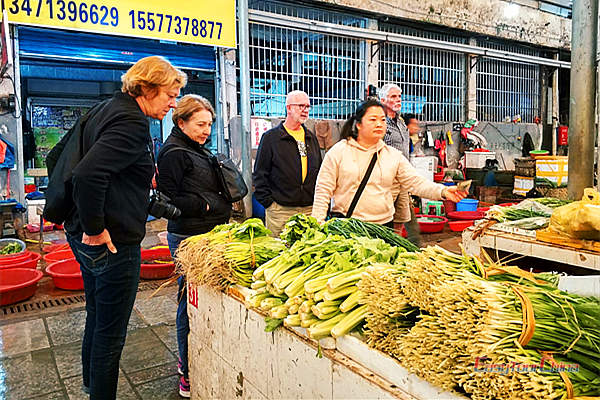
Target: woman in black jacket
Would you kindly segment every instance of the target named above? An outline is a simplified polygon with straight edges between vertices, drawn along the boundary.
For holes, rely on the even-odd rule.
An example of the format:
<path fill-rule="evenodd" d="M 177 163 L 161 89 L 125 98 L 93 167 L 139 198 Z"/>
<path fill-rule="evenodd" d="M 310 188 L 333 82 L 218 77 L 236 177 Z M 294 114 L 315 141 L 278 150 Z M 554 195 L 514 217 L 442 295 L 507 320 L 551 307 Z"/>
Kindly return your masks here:
<path fill-rule="evenodd" d="M 174 128 L 158 155 L 158 189 L 171 199 L 171 203 L 181 210 L 181 214 L 178 218 L 169 220 L 167 237 L 170 251 L 173 256 L 181 241 L 190 236 L 208 232 L 217 225 L 227 223 L 231 214 L 231 205 L 219 192 L 219 184 L 216 173 L 210 161 L 211 152 L 204 146 L 211 133 L 211 128 L 215 115 L 214 109 L 208 100 L 198 95 L 186 95 L 178 103 L 173 115 Z M 188 365 L 187 360 L 187 338 L 189 331 L 187 311 L 187 293 L 185 280 L 183 276 L 179 280 L 177 319 L 177 335 L 180 358 L 178 368 L 182 376 L 180 380 L 180 396 L 189 397 Z"/>
<path fill-rule="evenodd" d="M 161 120 L 171 108 L 176 107 L 176 99 L 187 80 L 187 76 L 162 57 L 152 56 L 141 59 L 122 76 L 122 89 L 111 98 L 91 109 L 78 141 L 81 158 L 72 172 L 72 195 L 74 208 L 66 218 L 65 227 L 67 238 L 81 269 L 86 297 L 86 318 L 82 349 L 82 370 L 84 390 L 90 393 L 91 399 L 116 399 L 120 357 L 126 337 L 128 323 L 137 293 L 140 271 L 140 244 L 144 237 L 153 167 L 149 146 L 151 140 L 148 117 Z M 61 157 L 69 157 L 73 154 L 61 154 Z"/>

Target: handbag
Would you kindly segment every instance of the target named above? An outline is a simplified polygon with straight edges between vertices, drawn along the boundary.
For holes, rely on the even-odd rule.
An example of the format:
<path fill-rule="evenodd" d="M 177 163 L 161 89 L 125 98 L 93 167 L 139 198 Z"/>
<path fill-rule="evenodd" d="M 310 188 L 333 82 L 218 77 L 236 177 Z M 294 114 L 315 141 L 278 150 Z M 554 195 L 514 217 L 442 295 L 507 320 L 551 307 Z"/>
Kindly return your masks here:
<path fill-rule="evenodd" d="M 241 200 L 248 194 L 248 189 L 241 173 L 232 160 L 223 154 L 212 155 L 208 156 L 183 147 L 176 146 L 168 148 L 164 153 L 163 156 L 174 150 L 181 150 L 208 159 L 215 172 L 221 188 L 221 193 L 228 202 L 233 203 Z"/>
<path fill-rule="evenodd" d="M 367 184 L 377 159 L 377 152 L 375 152 L 372 157 L 370 163 L 366 172 L 354 196 L 346 215 L 338 212 L 328 212 L 328 218 L 351 218 L 351 217 L 358 202 Z"/>

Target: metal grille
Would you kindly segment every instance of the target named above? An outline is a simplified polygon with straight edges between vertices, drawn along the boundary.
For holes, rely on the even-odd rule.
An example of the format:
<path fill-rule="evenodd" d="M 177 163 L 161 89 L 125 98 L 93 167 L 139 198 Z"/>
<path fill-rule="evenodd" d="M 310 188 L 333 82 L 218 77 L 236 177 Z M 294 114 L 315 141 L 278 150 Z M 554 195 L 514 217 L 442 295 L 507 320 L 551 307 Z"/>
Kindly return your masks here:
<path fill-rule="evenodd" d="M 477 118 L 482 121 L 498 122 L 503 121 L 511 121 L 520 116 L 522 122 L 533 123 L 535 117 L 539 115 L 539 100 L 540 94 L 539 65 L 514 63 L 486 58 L 482 58 L 477 65 Z M 530 55 L 539 56 L 539 51 L 527 47 L 511 46 L 494 42 L 482 41 L 478 44 L 483 47 L 492 48 L 500 50 L 509 50 L 513 52 Z"/>
<path fill-rule="evenodd" d="M 321 9 L 312 5 L 310 7 L 290 1 L 285 2 L 272 0 L 268 1 L 262 0 L 249 0 L 249 8 L 278 14 L 318 21 L 362 28 L 366 27 L 367 20 L 365 18 L 354 16 L 344 13 L 337 12 L 330 9 Z"/>
<path fill-rule="evenodd" d="M 285 28 L 252 22 L 250 26 L 250 102 L 253 116 L 278 117 L 285 117 L 285 95 L 290 91 L 299 89 L 307 92 L 311 100 L 310 117 L 314 119 L 343 119 L 353 112 L 364 92 L 365 84 L 365 45 L 364 41 L 333 35 L 313 33 L 295 29 Z"/>
<path fill-rule="evenodd" d="M 387 83 L 397 83 L 403 90 L 402 112 L 421 115 L 421 119 L 429 121 L 457 121 L 463 119 L 465 106 L 465 55 L 441 50 L 428 49 L 411 46 L 388 43 L 381 43 L 379 51 L 379 87 Z M 411 28 L 385 24 L 380 24 L 380 30 L 391 32 L 440 40 L 464 43 L 465 39 L 460 37 L 439 33 L 421 31 Z"/>
<path fill-rule="evenodd" d="M 5 306 L 0 309 L 0 315 L 6 316 L 13 314 L 21 314 L 31 312 L 41 312 L 46 309 L 64 306 L 68 306 L 85 302 L 85 295 L 71 295 L 62 297 L 48 299 L 21 303 Z"/>

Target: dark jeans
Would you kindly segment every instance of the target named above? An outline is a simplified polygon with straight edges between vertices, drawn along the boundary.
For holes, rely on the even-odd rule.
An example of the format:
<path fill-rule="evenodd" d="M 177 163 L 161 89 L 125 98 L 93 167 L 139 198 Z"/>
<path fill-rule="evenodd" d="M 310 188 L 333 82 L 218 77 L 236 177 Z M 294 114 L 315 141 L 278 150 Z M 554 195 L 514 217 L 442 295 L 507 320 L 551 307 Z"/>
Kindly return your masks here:
<path fill-rule="evenodd" d="M 181 361 L 181 368 L 185 379 L 188 379 L 188 335 L 190 331 L 187 310 L 187 283 L 185 277 L 181 276 L 178 280 L 179 287 L 177 294 L 177 299 L 178 305 L 176 319 L 176 329 L 179 354 Z M 181 241 L 190 236 L 171 233 L 169 232 L 167 236 L 168 245 L 173 258 L 175 253 Z"/>
<path fill-rule="evenodd" d="M 81 235 L 75 236 L 67 234 L 69 244 L 80 266 L 84 282 L 86 301 L 86 319 L 82 349 L 83 384 L 90 389 L 90 399 L 116 399 L 116 395 L 119 369 L 119 363 L 126 336 L 128 323 L 134 303 L 139 281 L 141 257 L 139 244 L 135 245 L 116 244 L 117 254 L 111 253 L 105 245 L 89 246 L 81 242 Z"/>
<path fill-rule="evenodd" d="M 404 223 L 407 233 L 407 239 L 416 246 L 420 248 L 422 247 L 420 231 L 420 228 L 418 224 L 414 210 L 411 202 L 410 207 L 411 218 L 409 222 Z"/>

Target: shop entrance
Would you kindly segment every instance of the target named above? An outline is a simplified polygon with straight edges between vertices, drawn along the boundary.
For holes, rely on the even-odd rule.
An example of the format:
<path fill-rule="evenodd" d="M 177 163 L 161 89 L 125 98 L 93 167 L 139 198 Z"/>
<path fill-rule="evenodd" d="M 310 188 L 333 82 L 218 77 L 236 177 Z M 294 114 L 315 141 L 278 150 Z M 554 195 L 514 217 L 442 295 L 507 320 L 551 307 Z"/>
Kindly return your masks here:
<path fill-rule="evenodd" d="M 18 45 L 20 68 L 21 100 L 23 132 L 30 132 L 35 148 L 30 144 L 30 151 L 24 151 L 26 169 L 45 169 L 45 158 L 49 151 L 72 126 L 76 120 L 96 103 L 112 96 L 121 86 L 120 76 L 134 63 L 141 58 L 151 55 L 160 55 L 166 57 L 173 64 L 188 74 L 188 85 L 182 90 L 182 94 L 192 93 L 207 97 L 214 105 L 215 95 L 215 52 L 213 46 L 193 45 L 145 39 L 129 38 L 28 27 L 20 26 L 18 30 Z M 162 121 L 150 119 L 151 135 L 157 151 L 170 132 L 173 124 L 168 114 Z M 42 189 L 47 181 L 42 177 L 35 178 L 26 174 L 25 183 L 28 189 Z M 213 139 L 210 146 L 216 148 L 217 139 Z"/>

